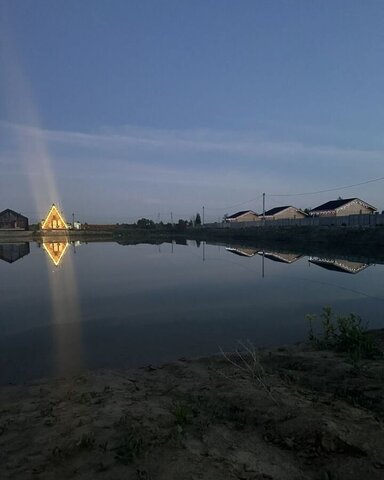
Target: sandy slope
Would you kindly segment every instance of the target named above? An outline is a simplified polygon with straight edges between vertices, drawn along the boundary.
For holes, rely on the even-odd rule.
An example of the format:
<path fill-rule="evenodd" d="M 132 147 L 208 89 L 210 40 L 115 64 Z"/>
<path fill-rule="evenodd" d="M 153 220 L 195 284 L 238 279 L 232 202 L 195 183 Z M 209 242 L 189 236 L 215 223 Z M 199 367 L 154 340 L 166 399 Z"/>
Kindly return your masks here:
<path fill-rule="evenodd" d="M 150 367 L 125 372 L 107 371 L 86 374 L 70 379 L 42 380 L 26 386 L 1 387 L 0 426 L 0 478 L 5 479 L 149 479 L 158 480 L 202 479 L 347 480 L 356 479 L 383 480 L 384 474 L 384 360 L 367 361 L 357 370 L 336 354 L 329 352 L 314 352 L 301 345 L 291 348 L 263 351 L 260 355 L 263 368 L 256 364 L 249 372 L 243 369 L 244 363 L 237 355 L 232 355 L 229 361 L 223 357 L 181 361 L 154 369 Z"/>

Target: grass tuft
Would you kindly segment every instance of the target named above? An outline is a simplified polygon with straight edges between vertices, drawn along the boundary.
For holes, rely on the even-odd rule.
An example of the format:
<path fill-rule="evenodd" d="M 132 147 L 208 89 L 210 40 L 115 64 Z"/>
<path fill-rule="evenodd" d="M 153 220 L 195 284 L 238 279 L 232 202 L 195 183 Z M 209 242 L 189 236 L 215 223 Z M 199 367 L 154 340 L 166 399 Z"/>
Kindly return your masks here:
<path fill-rule="evenodd" d="M 115 459 L 120 463 L 127 465 L 131 463 L 144 452 L 144 442 L 140 435 L 137 432 L 133 431 L 123 437 L 120 444 L 115 448 Z"/>
<path fill-rule="evenodd" d="M 315 335 L 314 324 L 317 320 L 317 315 L 307 315 L 307 319 L 309 323 L 308 339 L 315 348 L 320 350 L 327 349 L 334 350 L 346 354 L 351 363 L 355 365 L 363 359 L 368 358 L 372 358 L 379 353 L 373 342 L 372 338 L 367 331 L 367 325 L 363 325 L 362 319 L 359 316 L 352 313 L 344 316 L 334 314 L 331 307 L 328 306 L 323 308 L 320 318 L 321 322 L 319 335 Z"/>

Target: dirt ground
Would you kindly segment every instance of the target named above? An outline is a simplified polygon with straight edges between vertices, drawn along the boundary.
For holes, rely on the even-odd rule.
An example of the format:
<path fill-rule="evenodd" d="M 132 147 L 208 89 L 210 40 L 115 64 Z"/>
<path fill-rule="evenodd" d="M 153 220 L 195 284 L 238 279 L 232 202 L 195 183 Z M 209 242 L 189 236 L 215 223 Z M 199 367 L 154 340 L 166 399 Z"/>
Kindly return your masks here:
<path fill-rule="evenodd" d="M 307 345 L 256 352 L 254 357 L 236 353 L 195 360 L 181 359 L 176 363 L 121 372 L 113 371 L 90 372 L 73 378 L 42 380 L 28 385 L 1 387 L 0 424 L 0 478 L 5 479 L 54 479 L 213 480 L 224 479 L 323 480 L 384 479 L 384 361 L 381 357 L 352 366 L 342 355 L 327 351 L 313 351 Z M 384 338 L 381 331 L 376 333 L 378 340 Z"/>

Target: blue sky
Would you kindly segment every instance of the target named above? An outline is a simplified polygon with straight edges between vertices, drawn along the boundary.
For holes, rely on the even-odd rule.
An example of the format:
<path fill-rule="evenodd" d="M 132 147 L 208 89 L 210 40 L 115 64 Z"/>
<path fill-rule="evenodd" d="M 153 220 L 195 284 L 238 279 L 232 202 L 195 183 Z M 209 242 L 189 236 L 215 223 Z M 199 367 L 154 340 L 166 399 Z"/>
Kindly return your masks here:
<path fill-rule="evenodd" d="M 267 192 L 267 207 L 290 204 L 303 208 L 313 207 L 332 198 L 358 196 L 383 210 L 383 181 L 323 194 L 282 197 L 272 195 L 310 192 L 353 184 L 384 176 L 384 29 L 384 3 L 380 1 L 326 0 L 321 1 L 291 0 L 161 0 L 1 0 L 0 9 L 0 209 L 10 207 L 38 220 L 54 201 L 69 218 L 73 211 L 82 222 L 132 222 L 143 216 L 168 222 L 172 211 L 174 218 L 190 218 L 205 206 L 206 220 L 216 220 L 241 208 L 261 209 L 261 193 Z"/>

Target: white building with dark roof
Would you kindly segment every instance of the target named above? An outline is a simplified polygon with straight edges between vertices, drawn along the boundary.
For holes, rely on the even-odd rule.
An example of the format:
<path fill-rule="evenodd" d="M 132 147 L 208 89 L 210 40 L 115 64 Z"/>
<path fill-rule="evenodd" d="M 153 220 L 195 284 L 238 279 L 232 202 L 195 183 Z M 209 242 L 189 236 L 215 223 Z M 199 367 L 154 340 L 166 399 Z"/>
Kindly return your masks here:
<path fill-rule="evenodd" d="M 291 206 L 282 206 L 280 207 L 276 207 L 269 210 L 265 212 L 265 220 L 290 219 L 298 219 L 307 217 L 307 214 L 303 211 L 295 207 Z"/>
<path fill-rule="evenodd" d="M 259 215 L 255 212 L 251 210 L 246 210 L 244 211 L 240 211 L 229 216 L 224 220 L 227 222 L 248 222 L 255 221 L 260 219 Z"/>
<path fill-rule="evenodd" d="M 358 198 L 350 198 L 348 199 L 340 199 L 327 202 L 311 210 L 309 213 L 312 216 L 344 216 L 362 214 L 373 214 L 377 209 L 373 206 L 362 200 Z"/>

